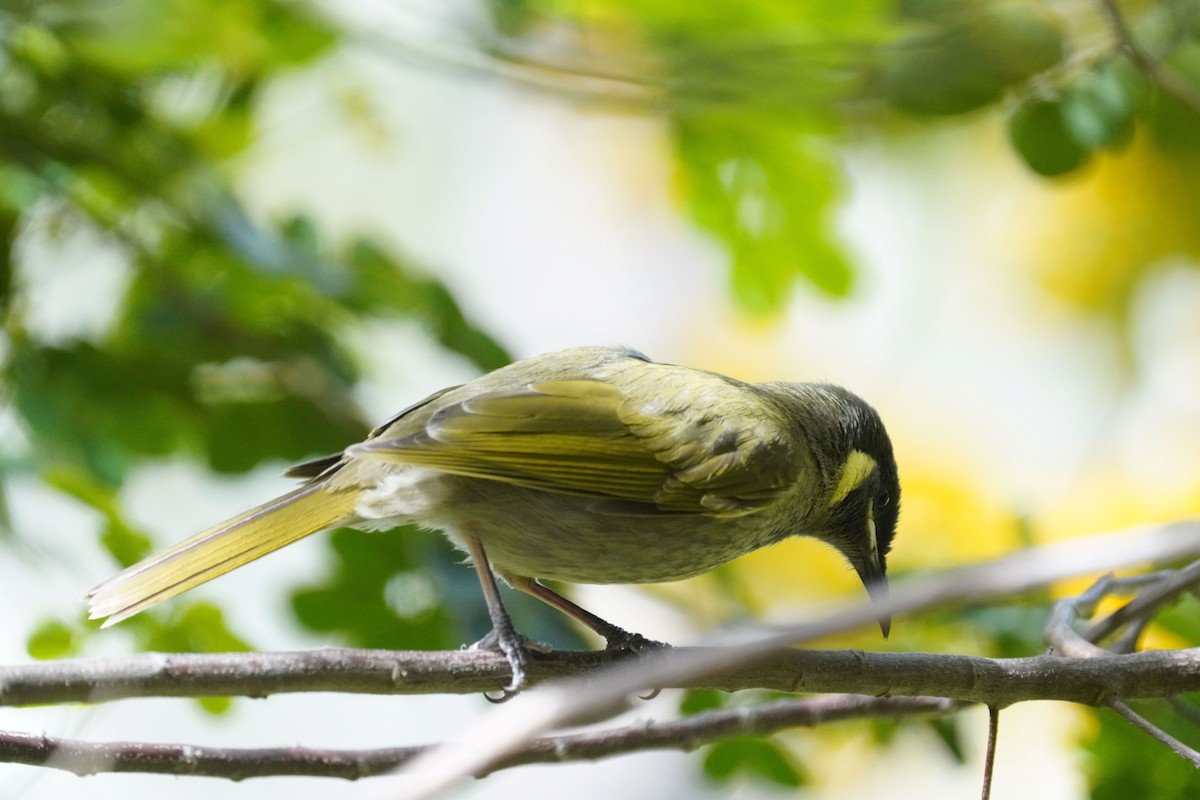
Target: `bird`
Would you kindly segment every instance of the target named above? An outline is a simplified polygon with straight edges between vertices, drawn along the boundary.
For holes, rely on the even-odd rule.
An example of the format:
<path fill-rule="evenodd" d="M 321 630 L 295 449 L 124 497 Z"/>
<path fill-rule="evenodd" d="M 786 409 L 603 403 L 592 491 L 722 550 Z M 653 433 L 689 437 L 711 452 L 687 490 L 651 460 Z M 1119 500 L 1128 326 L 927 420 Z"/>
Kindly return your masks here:
<path fill-rule="evenodd" d="M 627 584 L 675 581 L 705 573 L 746 553 L 797 535 L 812 536 L 834 547 L 853 567 L 874 603 L 887 602 L 887 561 L 899 513 L 900 485 L 892 445 L 878 413 L 857 394 L 827 383 L 745 382 L 713 372 L 655 361 L 627 347 L 575 347 L 514 362 L 461 385 L 445 388 L 404 409 L 344 451 L 295 465 L 284 474 L 303 481 L 298 487 L 134 564 L 88 591 L 89 616 L 107 627 L 313 533 L 342 526 L 376 532 L 408 524 L 443 531 L 467 556 L 477 573 L 494 628 L 477 646 L 497 647 L 507 658 L 513 676 L 505 691 L 515 693 L 526 681 L 527 643 L 515 630 L 500 597 L 496 578 L 557 608 L 600 635 L 610 647 L 636 649 L 656 643 L 609 623 L 542 583 Z M 881 612 L 879 627 L 887 638 L 891 617 Z"/>

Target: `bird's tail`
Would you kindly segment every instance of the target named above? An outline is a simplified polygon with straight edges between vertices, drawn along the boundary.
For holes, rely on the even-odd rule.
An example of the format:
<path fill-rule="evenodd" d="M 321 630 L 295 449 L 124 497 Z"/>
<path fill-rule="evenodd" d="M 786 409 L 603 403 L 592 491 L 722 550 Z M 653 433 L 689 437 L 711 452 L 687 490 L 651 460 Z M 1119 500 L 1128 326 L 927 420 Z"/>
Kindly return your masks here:
<path fill-rule="evenodd" d="M 103 628 L 112 625 L 164 600 L 179 594 L 304 537 L 353 518 L 354 492 L 330 492 L 323 483 L 310 483 L 293 491 L 217 525 L 133 565 L 90 590 L 85 597 L 91 619 L 104 619 Z"/>

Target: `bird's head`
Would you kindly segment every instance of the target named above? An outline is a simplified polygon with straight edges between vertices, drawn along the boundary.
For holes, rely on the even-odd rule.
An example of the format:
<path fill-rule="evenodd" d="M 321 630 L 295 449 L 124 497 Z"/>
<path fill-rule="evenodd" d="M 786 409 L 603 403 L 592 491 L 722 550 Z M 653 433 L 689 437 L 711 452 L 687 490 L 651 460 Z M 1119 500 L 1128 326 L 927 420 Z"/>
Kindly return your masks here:
<path fill-rule="evenodd" d="M 900 488 L 897 469 L 890 440 L 878 415 L 864 400 L 839 387 L 823 387 L 837 396 L 836 413 L 838 429 L 833 437 L 833 452 L 829 453 L 831 469 L 827 503 L 828 523 L 819 536 L 839 550 L 853 566 L 873 601 L 878 605 L 886 602 L 888 595 L 886 558 L 893 540 L 899 512 Z M 879 617 L 880 628 L 886 638 L 890 630 L 890 614 Z"/>

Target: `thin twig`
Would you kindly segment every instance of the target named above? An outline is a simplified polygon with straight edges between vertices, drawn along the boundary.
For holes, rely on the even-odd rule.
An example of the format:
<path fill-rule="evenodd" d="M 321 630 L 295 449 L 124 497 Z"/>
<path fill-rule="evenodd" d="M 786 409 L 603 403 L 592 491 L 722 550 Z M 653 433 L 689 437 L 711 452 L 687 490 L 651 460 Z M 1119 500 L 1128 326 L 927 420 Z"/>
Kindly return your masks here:
<path fill-rule="evenodd" d="M 992 783 L 994 771 L 995 756 L 997 744 L 1000 709 L 994 706 L 988 706 L 989 720 L 988 735 L 983 777 L 983 783 L 981 796 L 982 800 L 990 800 Z"/>
<path fill-rule="evenodd" d="M 1175 601 L 1179 596 L 1200 584 L 1200 561 L 1197 561 L 1180 570 L 1162 575 L 1148 588 L 1143 591 L 1130 601 L 1084 631 L 1082 636 L 1089 641 L 1098 642 L 1110 635 L 1124 625 L 1132 621 L 1149 619 L 1163 606 Z"/>
<path fill-rule="evenodd" d="M 1114 575 L 1108 574 L 1098 579 L 1086 590 L 1078 596 L 1063 598 L 1055 603 L 1044 631 L 1043 638 L 1051 646 L 1052 651 L 1069 658 L 1091 658 L 1107 656 L 1108 652 L 1080 634 L 1074 629 L 1074 624 L 1078 618 L 1090 616 L 1099 602 L 1112 588 L 1117 581 Z"/>
<path fill-rule="evenodd" d="M 1200 753 L 1151 723 L 1128 706 L 1118 697 L 1112 697 L 1105 704 L 1140 729 L 1190 762 L 1196 767 L 1200 767 Z"/>
<path fill-rule="evenodd" d="M 1180 570 L 1156 572 L 1151 574 L 1118 578 L 1111 574 L 1100 577 L 1086 591 L 1075 597 L 1062 599 L 1055 603 L 1045 631 L 1045 640 L 1062 655 L 1079 658 L 1134 651 L 1141 632 L 1161 607 L 1176 600 L 1182 594 L 1195 588 L 1200 582 L 1200 560 Z M 1112 594 L 1129 592 L 1135 589 L 1143 590 L 1114 612 L 1094 623 L 1081 633 L 1075 631 L 1074 624 L 1077 620 L 1091 617 L 1102 599 Z M 1096 644 L 1126 626 L 1130 627 L 1107 651 Z"/>
<path fill-rule="evenodd" d="M 130 742 L 99 743 L 18 732 L 0 732 L 0 761 L 48 767 L 83 775 L 110 772 L 218 777 L 235 780 L 272 776 L 317 776 L 353 780 L 392 772 L 426 749 L 422 746 L 351 750 L 337 750 L 296 747 L 242 749 Z M 791 698 L 755 706 L 719 709 L 668 722 L 639 722 L 617 728 L 537 739 L 492 770 L 537 763 L 558 763 L 596 759 L 649 750 L 693 750 L 705 744 L 736 737 L 768 735 L 785 729 L 860 718 L 895 718 L 951 713 L 960 706 L 946 699 L 921 697 L 887 698 L 841 695 L 802 699 Z"/>
<path fill-rule="evenodd" d="M 599 69 L 587 69 L 564 63 L 543 63 L 500 52 L 481 52 L 475 49 L 398 37 L 394 34 L 382 35 L 378 31 L 358 27 L 346 29 L 347 38 L 385 56 L 425 69 L 435 69 L 443 73 L 475 80 L 502 81 L 519 88 L 578 102 L 634 111 L 651 111 L 660 105 L 665 93 L 661 86 L 635 75 L 605 72 Z"/>
<path fill-rule="evenodd" d="M 1107 655 L 1110 651 L 1099 648 L 1095 643 L 1128 625 L 1125 633 L 1111 646 L 1114 652 L 1133 652 L 1142 631 L 1160 608 L 1200 582 L 1200 562 L 1195 562 L 1184 569 L 1131 578 L 1119 579 L 1110 574 L 1100 578 L 1078 597 L 1059 600 L 1046 627 L 1045 637 L 1059 653 L 1069 657 L 1090 659 Z M 1104 704 L 1159 742 L 1164 744 L 1195 766 L 1200 766 L 1200 753 L 1136 713 L 1124 701 L 1118 692 L 1104 699 Z M 1076 618 L 1091 616 L 1102 599 L 1112 593 L 1128 591 L 1133 588 L 1142 588 L 1141 592 L 1118 610 L 1091 626 L 1081 635 L 1073 627 Z M 1167 700 L 1179 709 L 1180 701 L 1173 697 Z"/>

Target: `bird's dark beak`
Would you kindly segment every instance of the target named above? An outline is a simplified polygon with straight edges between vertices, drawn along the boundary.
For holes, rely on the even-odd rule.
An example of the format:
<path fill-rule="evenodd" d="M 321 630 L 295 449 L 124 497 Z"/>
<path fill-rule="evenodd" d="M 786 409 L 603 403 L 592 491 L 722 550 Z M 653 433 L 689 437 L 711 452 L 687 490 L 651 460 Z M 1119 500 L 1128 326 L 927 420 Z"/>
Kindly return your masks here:
<path fill-rule="evenodd" d="M 856 566 L 856 571 L 861 579 L 872 602 L 878 607 L 886 606 L 889 596 L 888 582 L 881 566 L 875 563 L 868 562 L 866 566 L 860 567 Z M 891 618 L 889 614 L 881 614 L 878 619 L 882 634 L 885 639 L 889 636 L 891 624 Z"/>
<path fill-rule="evenodd" d="M 878 607 L 886 606 L 889 596 L 889 590 L 886 577 L 882 573 L 878 576 L 870 579 L 863 577 L 864 585 L 873 603 Z M 883 637 L 887 639 L 890 633 L 891 621 L 890 614 L 880 614 L 878 620 Z"/>
<path fill-rule="evenodd" d="M 855 568 L 872 602 L 878 607 L 886 607 L 889 596 L 889 590 L 884 562 L 877 549 L 874 519 L 868 514 L 867 524 L 868 530 L 868 546 L 860 559 L 854 562 Z M 885 639 L 889 636 L 891 624 L 890 614 L 881 614 L 878 619 L 882 634 Z"/>

